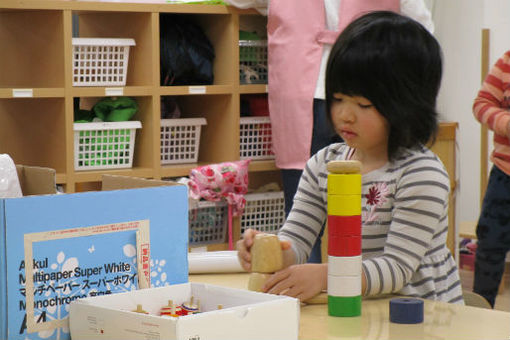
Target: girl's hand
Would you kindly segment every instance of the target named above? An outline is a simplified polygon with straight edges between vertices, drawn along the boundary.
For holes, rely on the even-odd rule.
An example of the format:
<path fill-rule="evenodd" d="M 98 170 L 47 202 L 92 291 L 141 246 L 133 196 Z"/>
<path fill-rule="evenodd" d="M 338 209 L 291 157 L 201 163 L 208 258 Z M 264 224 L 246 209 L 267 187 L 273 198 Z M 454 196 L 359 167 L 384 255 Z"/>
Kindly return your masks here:
<path fill-rule="evenodd" d="M 254 239 L 255 235 L 259 233 L 259 231 L 251 229 L 246 229 L 244 233 L 242 238 L 236 244 L 236 248 L 238 251 L 238 258 L 241 265 L 246 271 L 251 271 L 251 255 L 250 251 L 253 244 Z"/>
<path fill-rule="evenodd" d="M 281 294 L 297 298 L 303 301 L 313 297 L 322 291 L 327 289 L 327 274 L 328 270 L 327 263 L 322 264 L 308 264 L 294 265 L 277 272 L 270 277 L 262 288 L 263 292 L 280 295 Z"/>

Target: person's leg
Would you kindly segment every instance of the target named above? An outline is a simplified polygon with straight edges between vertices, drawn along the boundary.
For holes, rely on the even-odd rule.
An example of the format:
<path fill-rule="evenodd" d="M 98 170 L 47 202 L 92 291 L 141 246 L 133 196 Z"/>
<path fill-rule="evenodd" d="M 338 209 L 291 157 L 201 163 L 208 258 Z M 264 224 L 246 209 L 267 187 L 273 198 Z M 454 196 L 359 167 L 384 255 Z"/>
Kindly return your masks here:
<path fill-rule="evenodd" d="M 491 171 L 486 193 L 483 201 L 482 208 L 476 231 L 478 240 L 478 244 L 475 259 L 474 291 L 487 299 L 493 308 L 504 269 L 506 253 L 509 249 L 510 245 L 510 177 L 494 166 Z"/>
<path fill-rule="evenodd" d="M 325 100 L 319 99 L 314 99 L 314 122 L 312 139 L 311 150 L 311 155 L 313 155 L 320 150 L 330 144 L 336 142 L 340 142 L 341 138 L 337 135 L 328 122 L 327 117 Z M 321 248 L 321 238 L 326 227 L 323 225 L 319 235 L 313 247 L 307 263 L 322 263 Z"/>
<path fill-rule="evenodd" d="M 281 174 L 284 194 L 285 208 L 285 216 L 287 217 L 292 207 L 295 194 L 297 190 L 298 184 L 301 177 L 303 171 L 299 169 L 281 169 Z"/>

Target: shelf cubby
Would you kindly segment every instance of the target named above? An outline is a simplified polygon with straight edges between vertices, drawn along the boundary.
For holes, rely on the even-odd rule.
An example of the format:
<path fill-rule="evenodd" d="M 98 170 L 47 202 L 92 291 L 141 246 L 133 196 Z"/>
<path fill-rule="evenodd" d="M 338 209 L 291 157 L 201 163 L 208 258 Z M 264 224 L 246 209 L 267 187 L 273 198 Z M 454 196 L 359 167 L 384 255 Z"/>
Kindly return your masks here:
<path fill-rule="evenodd" d="M 66 151 L 65 102 L 63 98 L 15 98 L 13 99 L 0 99 L 0 125 L 2 129 L 0 136 L 0 153 L 7 153 L 18 164 L 42 166 L 53 168 L 59 173 L 66 173 Z"/>
<path fill-rule="evenodd" d="M 44 92 L 59 91 L 54 89 L 64 89 L 64 67 L 65 63 L 63 50 L 64 46 L 64 25 L 63 12 L 59 10 L 40 10 L 0 9 L 0 89 L 14 89 L 19 88 L 40 89 Z"/>
<path fill-rule="evenodd" d="M 126 87 L 135 86 L 149 86 L 153 85 L 153 76 L 154 68 L 152 63 L 155 50 L 155 41 L 153 40 L 154 30 L 151 13 L 123 12 L 87 11 L 78 11 L 74 13 L 78 21 L 78 37 L 83 38 L 127 38 L 134 39 L 136 44 L 130 48 Z"/>
<path fill-rule="evenodd" d="M 227 85 L 232 86 L 234 83 L 234 74 L 237 70 L 232 67 L 236 53 L 236 46 L 232 40 L 237 38 L 237 31 L 235 31 L 234 23 L 231 15 L 192 14 L 160 13 L 160 26 L 170 18 L 168 17 L 174 17 L 180 21 L 189 22 L 201 28 L 205 35 L 212 45 L 214 49 L 213 71 L 214 79 L 212 84 L 202 84 L 198 83 L 182 84 L 178 83 L 179 86 L 187 87 L 188 86 L 206 86 Z M 161 30 L 159 39 L 165 39 L 163 32 Z M 169 88 L 175 85 L 168 85 Z M 181 90 L 186 91 L 186 89 Z"/>

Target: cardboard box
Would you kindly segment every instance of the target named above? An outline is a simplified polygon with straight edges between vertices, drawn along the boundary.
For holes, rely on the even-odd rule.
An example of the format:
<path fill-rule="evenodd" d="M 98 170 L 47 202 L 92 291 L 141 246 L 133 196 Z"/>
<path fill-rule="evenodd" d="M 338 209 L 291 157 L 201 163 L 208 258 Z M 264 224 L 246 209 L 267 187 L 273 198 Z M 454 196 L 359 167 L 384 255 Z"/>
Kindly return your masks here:
<path fill-rule="evenodd" d="M 109 184 L 110 191 L 105 191 L 33 196 L 0 200 L 0 318 L 0 339 L 69 339 L 68 316 L 70 302 L 80 298 L 97 295 L 106 295 L 149 287 L 155 287 L 187 282 L 188 278 L 187 254 L 188 226 L 188 211 L 187 188 L 183 185 L 172 185 L 168 182 L 147 180 L 147 185 L 166 185 L 157 187 L 118 190 L 136 183 L 139 187 L 144 180 L 123 178 L 123 184 Z M 54 175 L 42 179 L 47 172 L 23 166 L 20 181 L 25 195 L 54 192 Z"/>
<path fill-rule="evenodd" d="M 24 196 L 35 195 L 56 194 L 56 172 L 54 169 L 43 167 L 16 165 L 16 169 L 22 192 Z"/>
<path fill-rule="evenodd" d="M 298 339 L 300 308 L 299 300 L 285 296 L 272 295 L 199 283 L 188 283 L 173 286 L 133 291 L 128 293 L 82 299 L 72 303 L 70 313 L 70 327 L 72 340 L 89 339 L 128 339 L 205 340 L 250 340 L 262 340 L 266 339 L 291 340 Z M 177 317 L 179 318 L 159 316 L 159 312 L 170 300 L 179 305 L 192 297 L 200 302 L 202 313 Z M 142 309 L 150 313 L 149 315 L 133 312 L 138 305 L 142 305 Z M 223 308 L 218 310 L 220 303 Z"/>

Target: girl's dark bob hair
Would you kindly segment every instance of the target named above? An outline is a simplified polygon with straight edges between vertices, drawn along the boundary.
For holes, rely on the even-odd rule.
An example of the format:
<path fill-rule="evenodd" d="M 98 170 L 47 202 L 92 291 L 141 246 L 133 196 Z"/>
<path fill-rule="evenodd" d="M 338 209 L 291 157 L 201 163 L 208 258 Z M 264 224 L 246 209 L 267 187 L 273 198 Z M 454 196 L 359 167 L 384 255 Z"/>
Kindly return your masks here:
<path fill-rule="evenodd" d="M 329 57 L 326 74 L 326 105 L 330 113 L 333 95 L 337 93 L 354 96 L 366 97 L 386 119 L 390 127 L 388 147 L 388 158 L 393 161 L 405 149 L 415 149 L 434 141 L 437 132 L 438 116 L 436 109 L 436 100 L 440 86 L 442 74 L 442 55 L 440 46 L 434 37 L 420 24 L 412 19 L 393 12 L 383 11 L 375 11 L 364 15 L 350 23 L 342 32 L 333 46 Z M 331 125 L 331 115 L 327 114 Z"/>

